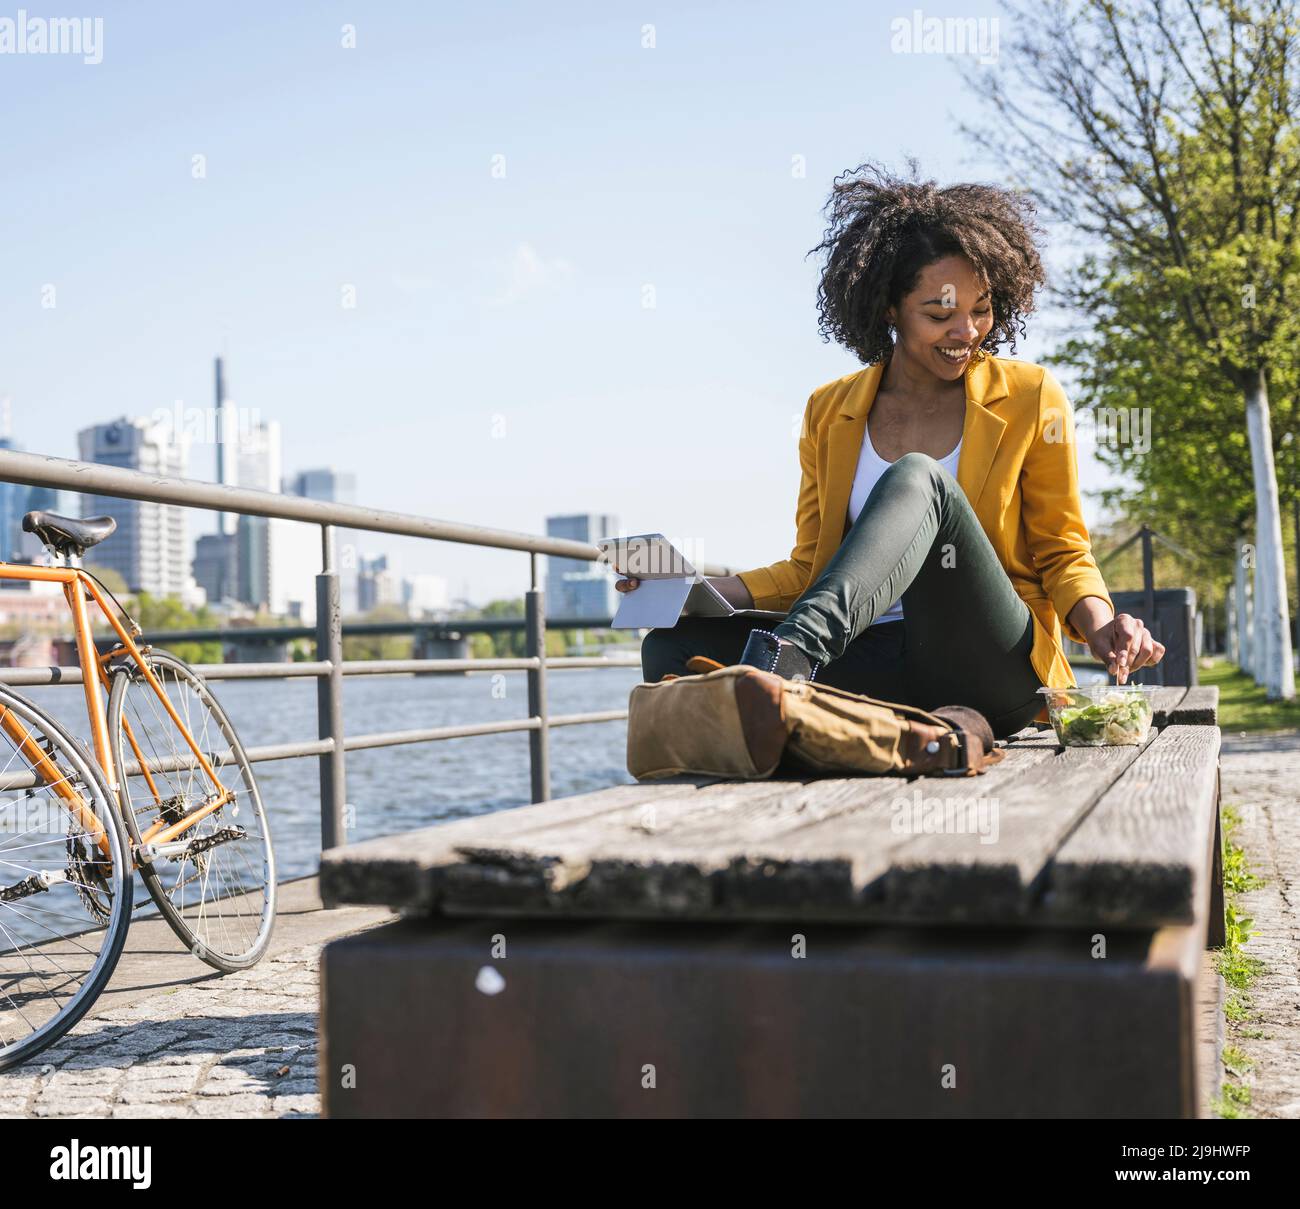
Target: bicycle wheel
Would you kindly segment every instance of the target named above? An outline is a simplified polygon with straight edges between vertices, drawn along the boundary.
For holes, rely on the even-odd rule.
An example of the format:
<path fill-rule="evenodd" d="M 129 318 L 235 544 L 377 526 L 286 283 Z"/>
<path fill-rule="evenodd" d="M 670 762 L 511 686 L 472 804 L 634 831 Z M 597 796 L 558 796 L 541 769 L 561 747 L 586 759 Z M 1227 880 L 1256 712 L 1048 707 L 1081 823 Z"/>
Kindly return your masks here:
<path fill-rule="evenodd" d="M 127 848 L 110 791 L 99 768 L 76 738 L 32 703 L 5 688 L 0 688 L 0 921 L 0 1070 L 7 1069 L 43 1050 L 70 1029 L 92 1005 L 110 978 L 123 948 L 131 916 L 133 882 Z"/>
<path fill-rule="evenodd" d="M 183 734 L 133 660 L 118 665 L 113 673 L 108 710 L 109 739 L 120 776 L 119 801 L 141 880 L 173 930 L 194 955 L 222 972 L 247 968 L 260 960 L 268 945 L 274 921 L 276 890 L 275 861 L 268 824 L 251 766 L 230 721 L 202 678 L 179 658 L 156 649 L 145 656 L 173 710 L 234 798 L 203 816 L 152 855 L 141 846 L 154 841 L 159 832 L 205 809 L 219 792 L 199 764 Z M 143 760 L 149 775 L 138 771 Z"/>

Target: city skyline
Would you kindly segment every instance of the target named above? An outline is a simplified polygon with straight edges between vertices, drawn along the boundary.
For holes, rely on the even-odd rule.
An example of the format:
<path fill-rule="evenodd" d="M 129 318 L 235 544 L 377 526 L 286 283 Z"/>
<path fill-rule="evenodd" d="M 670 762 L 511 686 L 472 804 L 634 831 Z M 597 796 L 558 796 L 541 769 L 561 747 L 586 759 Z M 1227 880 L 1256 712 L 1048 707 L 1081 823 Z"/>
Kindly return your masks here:
<path fill-rule="evenodd" d="M 263 608 L 276 616 L 312 625 L 315 620 L 315 577 L 320 569 L 319 527 L 292 520 L 197 510 L 133 499 L 0 482 L 0 538 L 5 558 L 15 561 L 49 561 L 37 538 L 22 532 L 22 515 L 36 507 L 81 517 L 111 514 L 118 524 L 111 538 L 87 553 L 84 564 L 101 574 L 111 570 L 129 590 L 177 600 L 186 608 L 210 607 L 219 617 L 246 616 Z M 222 359 L 215 361 L 217 392 L 210 435 L 216 447 L 217 480 L 227 485 L 336 502 L 355 502 L 355 475 L 332 467 L 307 467 L 285 475 L 278 421 L 240 422 L 224 405 Z M 122 416 L 81 428 L 77 435 L 79 460 L 160 476 L 187 479 L 194 432 L 175 415 Z M 398 605 L 414 617 L 449 610 L 450 601 L 445 577 L 423 573 L 404 576 L 388 555 L 364 550 L 370 532 L 338 529 L 341 594 L 345 615 L 360 615 L 383 605 Z M 14 619 L 48 619 L 49 610 L 16 605 Z M 33 587 L 23 582 L 4 594 L 8 603 Z M 2 435 L 0 448 L 22 448 L 11 435 Z M 211 532 L 192 532 L 205 515 L 213 526 Z M 6 407 L 2 426 L 9 428 Z"/>

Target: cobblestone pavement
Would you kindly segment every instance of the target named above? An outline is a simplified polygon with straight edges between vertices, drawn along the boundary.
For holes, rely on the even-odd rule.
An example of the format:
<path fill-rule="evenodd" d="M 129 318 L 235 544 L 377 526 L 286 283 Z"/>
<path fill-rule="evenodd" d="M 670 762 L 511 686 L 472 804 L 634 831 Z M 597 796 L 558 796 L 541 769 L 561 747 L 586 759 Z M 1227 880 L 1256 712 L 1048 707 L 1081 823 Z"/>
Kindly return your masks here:
<path fill-rule="evenodd" d="M 253 970 L 169 989 L 83 1020 L 68 1036 L 24 1067 L 0 1075 L 0 1117 L 310 1117 L 319 1113 L 316 1071 L 319 943 L 263 959 Z"/>
<path fill-rule="evenodd" d="M 1239 896 L 1237 908 L 1252 919 L 1252 935 L 1244 950 L 1264 962 L 1265 969 L 1249 989 L 1249 1019 L 1227 1024 L 1227 1041 L 1246 1053 L 1254 1065 L 1238 1079 L 1251 1087 L 1250 1116 L 1300 1119 L 1300 733 L 1267 735 L 1225 735 L 1221 765 L 1222 803 L 1236 807 L 1243 821 L 1234 839 L 1244 848 L 1251 871 L 1265 880 L 1262 887 Z"/>

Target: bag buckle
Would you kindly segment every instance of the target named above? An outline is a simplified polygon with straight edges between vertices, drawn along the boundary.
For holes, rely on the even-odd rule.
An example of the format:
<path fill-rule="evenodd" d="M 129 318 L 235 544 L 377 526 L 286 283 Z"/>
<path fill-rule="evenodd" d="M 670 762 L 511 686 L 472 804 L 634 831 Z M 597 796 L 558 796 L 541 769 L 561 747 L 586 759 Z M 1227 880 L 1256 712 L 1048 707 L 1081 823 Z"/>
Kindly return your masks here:
<path fill-rule="evenodd" d="M 969 745 L 970 737 L 966 731 L 954 727 L 948 734 L 955 740 L 955 747 L 959 757 L 959 766 L 941 770 L 943 776 L 968 776 L 976 771 L 971 762 L 971 754 Z"/>

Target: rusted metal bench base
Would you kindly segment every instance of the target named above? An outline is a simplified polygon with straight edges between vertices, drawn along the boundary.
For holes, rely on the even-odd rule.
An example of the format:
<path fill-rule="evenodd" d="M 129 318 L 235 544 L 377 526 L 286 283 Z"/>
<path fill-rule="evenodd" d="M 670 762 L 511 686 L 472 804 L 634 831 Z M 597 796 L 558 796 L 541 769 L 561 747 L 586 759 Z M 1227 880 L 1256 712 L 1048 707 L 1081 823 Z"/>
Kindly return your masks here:
<path fill-rule="evenodd" d="M 1197 1115 L 1196 990 L 1206 938 L 1205 925 L 1107 934 L 1105 958 L 1094 957 L 1094 934 L 1084 931 L 503 920 L 408 919 L 328 945 L 323 959 L 321 1090 L 329 1117 L 1188 1117 Z M 806 957 L 792 957 L 796 931 L 806 938 Z M 506 958 L 492 958 L 493 937 L 504 937 Z"/>

